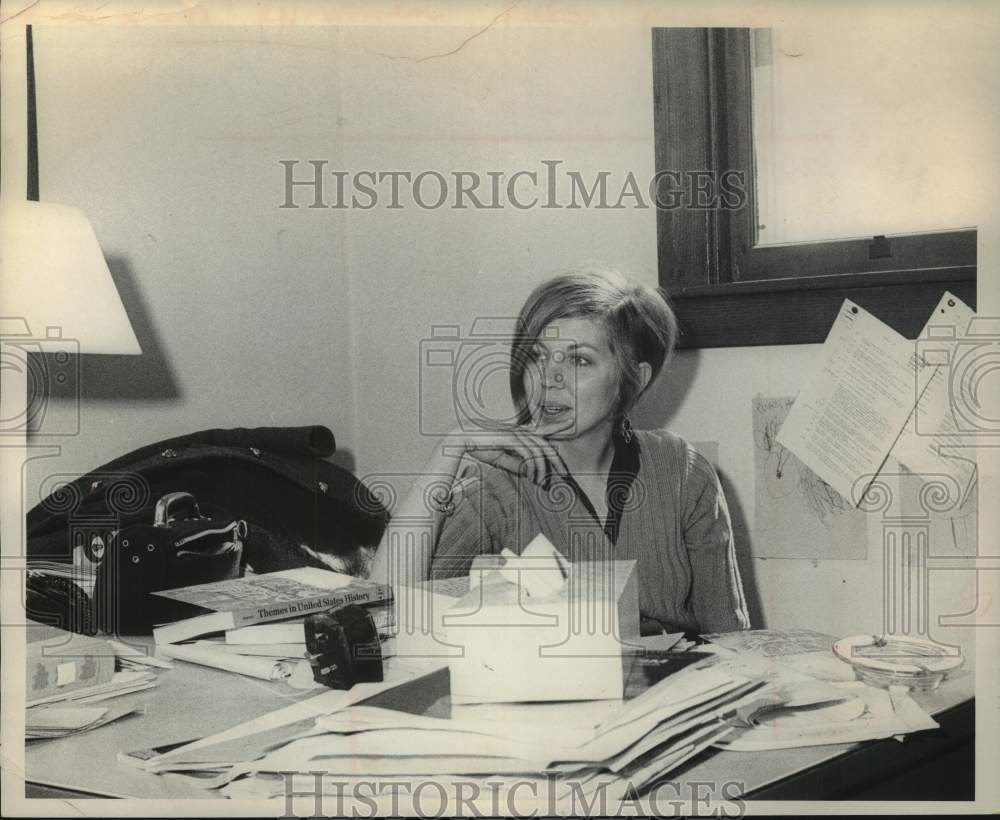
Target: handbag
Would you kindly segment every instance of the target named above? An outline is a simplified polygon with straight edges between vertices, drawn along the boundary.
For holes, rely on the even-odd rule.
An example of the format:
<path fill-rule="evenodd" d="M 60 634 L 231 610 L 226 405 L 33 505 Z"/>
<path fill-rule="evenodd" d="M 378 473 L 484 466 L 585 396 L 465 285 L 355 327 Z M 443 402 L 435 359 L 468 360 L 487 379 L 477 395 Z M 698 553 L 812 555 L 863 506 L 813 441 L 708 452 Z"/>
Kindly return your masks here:
<path fill-rule="evenodd" d="M 380 498 L 348 471 L 326 459 L 336 451 L 333 433 L 326 427 L 210 429 L 153 442 L 68 481 L 61 480 L 26 516 L 28 559 L 96 566 L 110 539 L 110 533 L 138 520 L 149 520 L 155 500 L 172 491 L 194 494 L 203 512 L 213 518 L 246 520 L 250 532 L 244 544 L 244 559 L 258 574 L 297 567 L 340 565 L 345 572 L 360 572 L 366 549 L 378 544 L 389 515 Z"/>
<path fill-rule="evenodd" d="M 201 610 L 150 593 L 239 577 L 243 567 L 243 546 L 249 529 L 243 519 L 215 518 L 203 515 L 193 495 L 186 492 L 172 492 L 161 497 L 156 503 L 152 522 L 135 521 L 111 532 L 97 572 L 93 603 L 94 616 L 97 626 L 108 633 L 122 635 L 148 633 L 154 624 L 190 616 Z"/>

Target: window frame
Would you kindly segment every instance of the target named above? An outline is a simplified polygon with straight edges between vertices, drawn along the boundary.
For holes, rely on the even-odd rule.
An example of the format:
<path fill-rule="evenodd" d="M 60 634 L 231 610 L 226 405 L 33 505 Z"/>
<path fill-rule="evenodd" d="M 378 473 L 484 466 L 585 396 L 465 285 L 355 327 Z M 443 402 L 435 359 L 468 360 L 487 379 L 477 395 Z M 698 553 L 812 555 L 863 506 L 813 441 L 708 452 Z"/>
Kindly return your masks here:
<path fill-rule="evenodd" d="M 674 306 L 682 331 L 677 347 L 690 348 L 812 343 L 823 342 L 845 297 L 851 299 L 907 337 L 914 339 L 946 289 L 974 308 L 976 292 L 976 230 L 929 232 L 824 241 L 758 245 L 756 194 L 752 125 L 750 28 L 652 28 L 655 164 L 658 181 L 666 173 L 705 171 L 717 178 L 727 170 L 742 174 L 746 198 L 741 208 L 693 208 L 690 198 L 679 208 L 657 207 L 657 252 L 660 282 Z"/>

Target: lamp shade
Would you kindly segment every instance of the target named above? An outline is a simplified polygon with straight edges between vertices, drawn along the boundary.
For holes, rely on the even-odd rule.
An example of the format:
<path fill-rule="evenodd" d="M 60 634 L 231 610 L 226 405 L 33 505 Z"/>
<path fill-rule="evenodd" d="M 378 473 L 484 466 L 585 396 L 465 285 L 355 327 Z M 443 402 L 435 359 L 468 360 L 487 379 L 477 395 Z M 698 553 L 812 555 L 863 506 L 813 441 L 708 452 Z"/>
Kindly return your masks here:
<path fill-rule="evenodd" d="M 74 347 L 83 353 L 118 354 L 138 354 L 142 352 L 126 313 L 93 229 L 84 213 L 76 208 L 58 204 L 28 201 L 0 201 L 0 314 L 5 320 L 5 335 L 25 334 L 36 339 L 59 337 L 75 342 Z"/>

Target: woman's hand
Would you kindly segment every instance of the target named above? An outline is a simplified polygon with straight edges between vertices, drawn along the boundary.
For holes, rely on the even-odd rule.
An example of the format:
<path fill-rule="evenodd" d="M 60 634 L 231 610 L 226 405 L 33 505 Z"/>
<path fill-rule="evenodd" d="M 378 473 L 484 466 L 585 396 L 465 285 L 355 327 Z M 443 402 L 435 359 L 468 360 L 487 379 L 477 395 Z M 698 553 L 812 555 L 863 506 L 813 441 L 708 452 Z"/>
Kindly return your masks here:
<path fill-rule="evenodd" d="M 456 430 L 440 439 L 422 471 L 393 513 L 393 518 L 401 524 L 390 524 L 374 557 L 370 577 L 399 585 L 428 579 L 434 550 L 444 521 L 454 510 L 461 498 L 459 486 L 472 460 L 496 466 L 542 485 L 550 475 L 567 473 L 566 466 L 553 445 L 541 437 L 521 428 L 474 431 Z M 408 521 L 420 521 L 411 536 L 407 538 Z M 428 540 L 427 523 L 432 527 Z M 428 511 L 433 513 L 428 522 Z M 435 503 L 428 506 L 429 498 Z"/>
<path fill-rule="evenodd" d="M 567 468 L 554 445 L 540 436 L 520 427 L 510 427 L 476 431 L 454 430 L 440 440 L 435 455 L 455 468 L 448 470 L 457 478 L 461 478 L 459 464 L 464 456 L 505 470 L 516 475 L 525 476 L 537 484 L 543 484 L 551 475 L 567 473 Z"/>

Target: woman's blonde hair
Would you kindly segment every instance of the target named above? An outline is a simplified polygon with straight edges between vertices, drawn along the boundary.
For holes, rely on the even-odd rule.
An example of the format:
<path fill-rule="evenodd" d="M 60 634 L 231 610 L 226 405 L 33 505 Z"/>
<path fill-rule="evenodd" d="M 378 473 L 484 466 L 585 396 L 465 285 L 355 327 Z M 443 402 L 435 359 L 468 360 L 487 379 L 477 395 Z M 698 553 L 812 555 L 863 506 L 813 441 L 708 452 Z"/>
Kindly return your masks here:
<path fill-rule="evenodd" d="M 592 264 L 578 267 L 542 283 L 530 294 L 518 316 L 511 351 L 510 388 L 520 424 L 526 424 L 532 420 L 525 385 L 525 374 L 531 363 L 535 344 L 549 324 L 560 319 L 595 318 L 604 328 L 619 371 L 619 392 L 615 418 L 621 418 L 631 410 L 643 390 L 639 368 L 641 362 L 649 363 L 653 382 L 672 353 L 677 335 L 676 319 L 662 290 L 634 281 L 617 269 Z"/>

